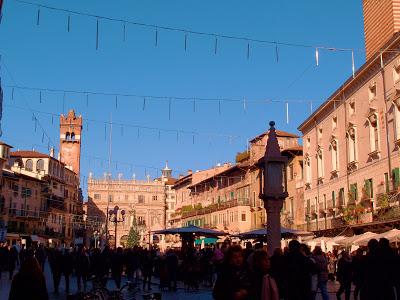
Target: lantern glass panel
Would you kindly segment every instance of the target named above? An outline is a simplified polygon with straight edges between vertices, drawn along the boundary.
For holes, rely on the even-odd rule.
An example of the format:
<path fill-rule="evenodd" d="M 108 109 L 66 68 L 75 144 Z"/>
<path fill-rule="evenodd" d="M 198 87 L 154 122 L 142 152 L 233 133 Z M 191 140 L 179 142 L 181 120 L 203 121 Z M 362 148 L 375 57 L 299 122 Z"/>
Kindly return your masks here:
<path fill-rule="evenodd" d="M 267 167 L 268 172 L 267 173 L 268 178 L 267 179 L 268 187 L 265 188 L 272 190 L 277 190 L 278 187 L 282 187 L 283 181 L 283 164 L 279 162 L 268 162 Z"/>

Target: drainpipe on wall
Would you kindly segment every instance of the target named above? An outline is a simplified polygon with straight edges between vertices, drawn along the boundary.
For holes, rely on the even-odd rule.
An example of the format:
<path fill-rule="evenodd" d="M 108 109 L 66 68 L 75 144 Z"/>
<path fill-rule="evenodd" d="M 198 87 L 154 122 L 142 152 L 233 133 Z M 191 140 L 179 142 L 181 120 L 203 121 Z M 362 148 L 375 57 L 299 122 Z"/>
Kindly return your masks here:
<path fill-rule="evenodd" d="M 345 134 L 346 156 L 346 169 L 345 167 L 346 173 L 346 184 L 347 190 L 346 192 L 348 195 L 349 191 L 349 172 L 347 168 L 348 168 L 349 162 L 349 150 L 347 134 L 348 119 L 347 114 L 347 107 L 346 98 L 343 89 L 343 103 L 344 107 L 345 127 Z M 345 199 L 342 200 L 345 202 Z M 346 203 L 343 203 L 344 206 Z M 344 199 L 345 197 L 345 195 L 344 194 Z"/>
<path fill-rule="evenodd" d="M 387 95 L 386 86 L 385 76 L 384 65 L 383 56 L 383 52 L 382 51 L 380 55 L 381 69 L 382 79 L 385 108 L 385 112 L 384 116 L 385 116 L 386 136 L 387 151 L 388 159 L 388 167 L 389 169 L 388 174 L 390 182 L 393 182 L 392 169 L 391 157 L 390 148 L 389 134 L 388 119 Z"/>

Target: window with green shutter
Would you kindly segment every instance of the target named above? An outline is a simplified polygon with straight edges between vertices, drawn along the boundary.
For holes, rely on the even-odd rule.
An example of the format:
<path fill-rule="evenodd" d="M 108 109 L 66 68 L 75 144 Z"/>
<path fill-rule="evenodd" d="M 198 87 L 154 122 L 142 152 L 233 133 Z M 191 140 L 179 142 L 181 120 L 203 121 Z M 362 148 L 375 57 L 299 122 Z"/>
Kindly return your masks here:
<path fill-rule="evenodd" d="M 358 200 L 358 196 L 357 183 L 353 183 L 355 184 L 350 184 L 350 190 L 351 198 L 349 202 L 354 202 Z"/>
<path fill-rule="evenodd" d="M 400 185 L 400 168 L 396 168 L 394 169 L 393 170 L 393 179 L 394 189 L 397 190 Z"/>
<path fill-rule="evenodd" d="M 368 198 L 373 198 L 373 188 L 372 179 L 368 179 L 364 181 L 365 196 Z"/>

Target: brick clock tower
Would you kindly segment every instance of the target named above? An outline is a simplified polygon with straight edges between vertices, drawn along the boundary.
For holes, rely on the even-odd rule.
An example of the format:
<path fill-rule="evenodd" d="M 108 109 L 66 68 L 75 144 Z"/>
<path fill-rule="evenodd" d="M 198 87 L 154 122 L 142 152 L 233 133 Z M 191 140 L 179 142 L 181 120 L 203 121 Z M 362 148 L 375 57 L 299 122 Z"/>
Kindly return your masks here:
<path fill-rule="evenodd" d="M 82 116 L 76 116 L 74 110 L 70 110 L 67 116 L 61 115 L 60 118 L 60 158 L 63 163 L 78 175 L 79 179 L 80 171 L 80 159 L 81 143 L 82 121 Z"/>

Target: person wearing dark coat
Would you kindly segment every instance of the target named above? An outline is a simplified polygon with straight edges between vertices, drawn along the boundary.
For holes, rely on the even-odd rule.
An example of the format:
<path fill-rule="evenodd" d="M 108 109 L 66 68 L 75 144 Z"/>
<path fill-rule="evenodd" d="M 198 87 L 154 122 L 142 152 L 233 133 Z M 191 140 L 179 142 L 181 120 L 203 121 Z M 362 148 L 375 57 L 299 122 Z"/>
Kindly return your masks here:
<path fill-rule="evenodd" d="M 250 287 L 249 277 L 247 273 L 246 275 L 244 260 L 242 249 L 239 245 L 229 247 L 225 255 L 224 260 L 219 271 L 217 275 L 217 279 L 213 291 L 213 296 L 215 300 L 243 300 L 248 299 L 251 286 Z"/>
<path fill-rule="evenodd" d="M 151 279 L 153 272 L 154 265 L 154 261 L 151 252 L 147 250 L 144 250 L 141 261 L 142 263 L 141 267 L 143 278 L 143 290 L 145 290 L 146 282 L 148 290 L 151 290 Z"/>
<path fill-rule="evenodd" d="M 118 247 L 116 251 L 112 256 L 111 265 L 111 272 L 117 288 L 120 289 L 121 285 L 121 281 L 123 270 L 124 262 L 124 258 L 123 251 L 122 247 Z"/>
<path fill-rule="evenodd" d="M 343 292 L 345 293 L 345 300 L 350 300 L 351 287 L 352 277 L 352 263 L 351 259 L 349 255 L 346 251 L 342 251 L 341 256 L 342 257 L 338 260 L 337 275 L 337 279 L 340 284 L 339 290 L 337 291 L 336 296 L 338 300 L 340 300 Z"/>
<path fill-rule="evenodd" d="M 16 243 L 14 241 L 13 244 L 9 251 L 8 260 L 7 267 L 8 265 L 9 276 L 9 278 L 11 281 L 14 273 L 14 271 L 18 262 L 18 251 L 16 247 Z"/>
<path fill-rule="evenodd" d="M 81 289 L 81 282 L 83 282 L 84 291 L 86 291 L 86 288 L 87 280 L 89 276 L 90 266 L 90 262 L 89 257 L 86 252 L 84 247 L 80 246 L 76 254 L 75 259 L 75 271 L 77 279 L 77 285 L 79 292 Z"/>
<path fill-rule="evenodd" d="M 7 265 L 8 261 L 9 251 L 6 244 L 2 244 L 1 242 L 0 247 L 0 280 L 3 271 L 7 270 Z"/>
<path fill-rule="evenodd" d="M 64 248 L 61 253 L 62 253 L 61 258 L 61 273 L 64 277 L 65 281 L 66 292 L 69 293 L 69 283 L 70 275 L 72 274 L 73 270 L 73 259 L 72 255 L 69 250 L 70 249 Z"/>
<path fill-rule="evenodd" d="M 166 259 L 166 264 L 167 270 L 169 277 L 168 283 L 170 291 L 172 288 L 175 292 L 176 291 L 177 287 L 177 279 L 178 261 L 178 257 L 175 252 L 171 249 L 170 249 L 167 254 Z M 172 285 L 171 287 L 171 283 L 172 281 Z"/>
<path fill-rule="evenodd" d="M 47 291 L 45 278 L 36 259 L 31 256 L 27 256 L 24 261 L 18 273 L 13 278 L 9 295 L 9 300 L 22 300 L 26 299 L 33 300 L 47 300 L 49 299 Z"/>
<path fill-rule="evenodd" d="M 271 268 L 270 269 L 270 273 L 271 277 L 273 277 L 277 285 L 279 292 L 280 297 L 284 299 L 286 289 L 285 288 L 285 273 L 284 275 L 285 258 L 281 249 L 282 248 L 276 248 L 274 252 L 270 259 Z"/>
<path fill-rule="evenodd" d="M 293 240 L 289 242 L 289 252 L 285 256 L 285 273 L 286 299 L 289 300 L 299 300 L 310 299 L 311 295 L 311 276 L 314 272 L 315 267 L 313 263 L 310 258 L 302 254 L 300 250 L 300 244 L 297 240 Z"/>
<path fill-rule="evenodd" d="M 35 254 L 35 256 L 43 272 L 44 272 L 44 269 L 46 257 L 47 256 L 46 253 L 45 249 L 43 245 L 41 245 L 36 249 Z"/>
<path fill-rule="evenodd" d="M 381 238 L 379 241 L 378 250 L 378 258 L 380 262 L 379 268 L 380 282 L 380 293 L 381 295 L 379 299 L 392 300 L 398 299 L 397 298 L 394 291 L 396 286 L 397 271 L 396 267 L 397 261 L 396 256 L 393 250 L 390 246 L 389 240 L 385 238 Z"/>
<path fill-rule="evenodd" d="M 50 249 L 48 259 L 49 257 L 49 263 L 52 274 L 53 280 L 54 293 L 58 293 L 59 289 L 59 284 L 61 279 L 62 269 L 62 255 L 60 250 L 56 249 Z"/>
<path fill-rule="evenodd" d="M 353 256 L 351 270 L 352 268 L 352 280 L 355 287 L 354 288 L 354 300 L 358 300 L 360 292 L 361 286 L 362 286 L 363 274 L 364 260 L 363 251 L 360 247 L 356 250 L 356 254 L 354 257 Z"/>
<path fill-rule="evenodd" d="M 363 268 L 363 273 L 362 284 L 360 292 L 360 300 L 389 300 L 391 299 L 382 298 L 382 282 L 381 265 L 382 263 L 378 253 L 379 249 L 379 242 L 375 239 L 371 239 L 368 243 L 368 252 L 364 259 Z"/>

